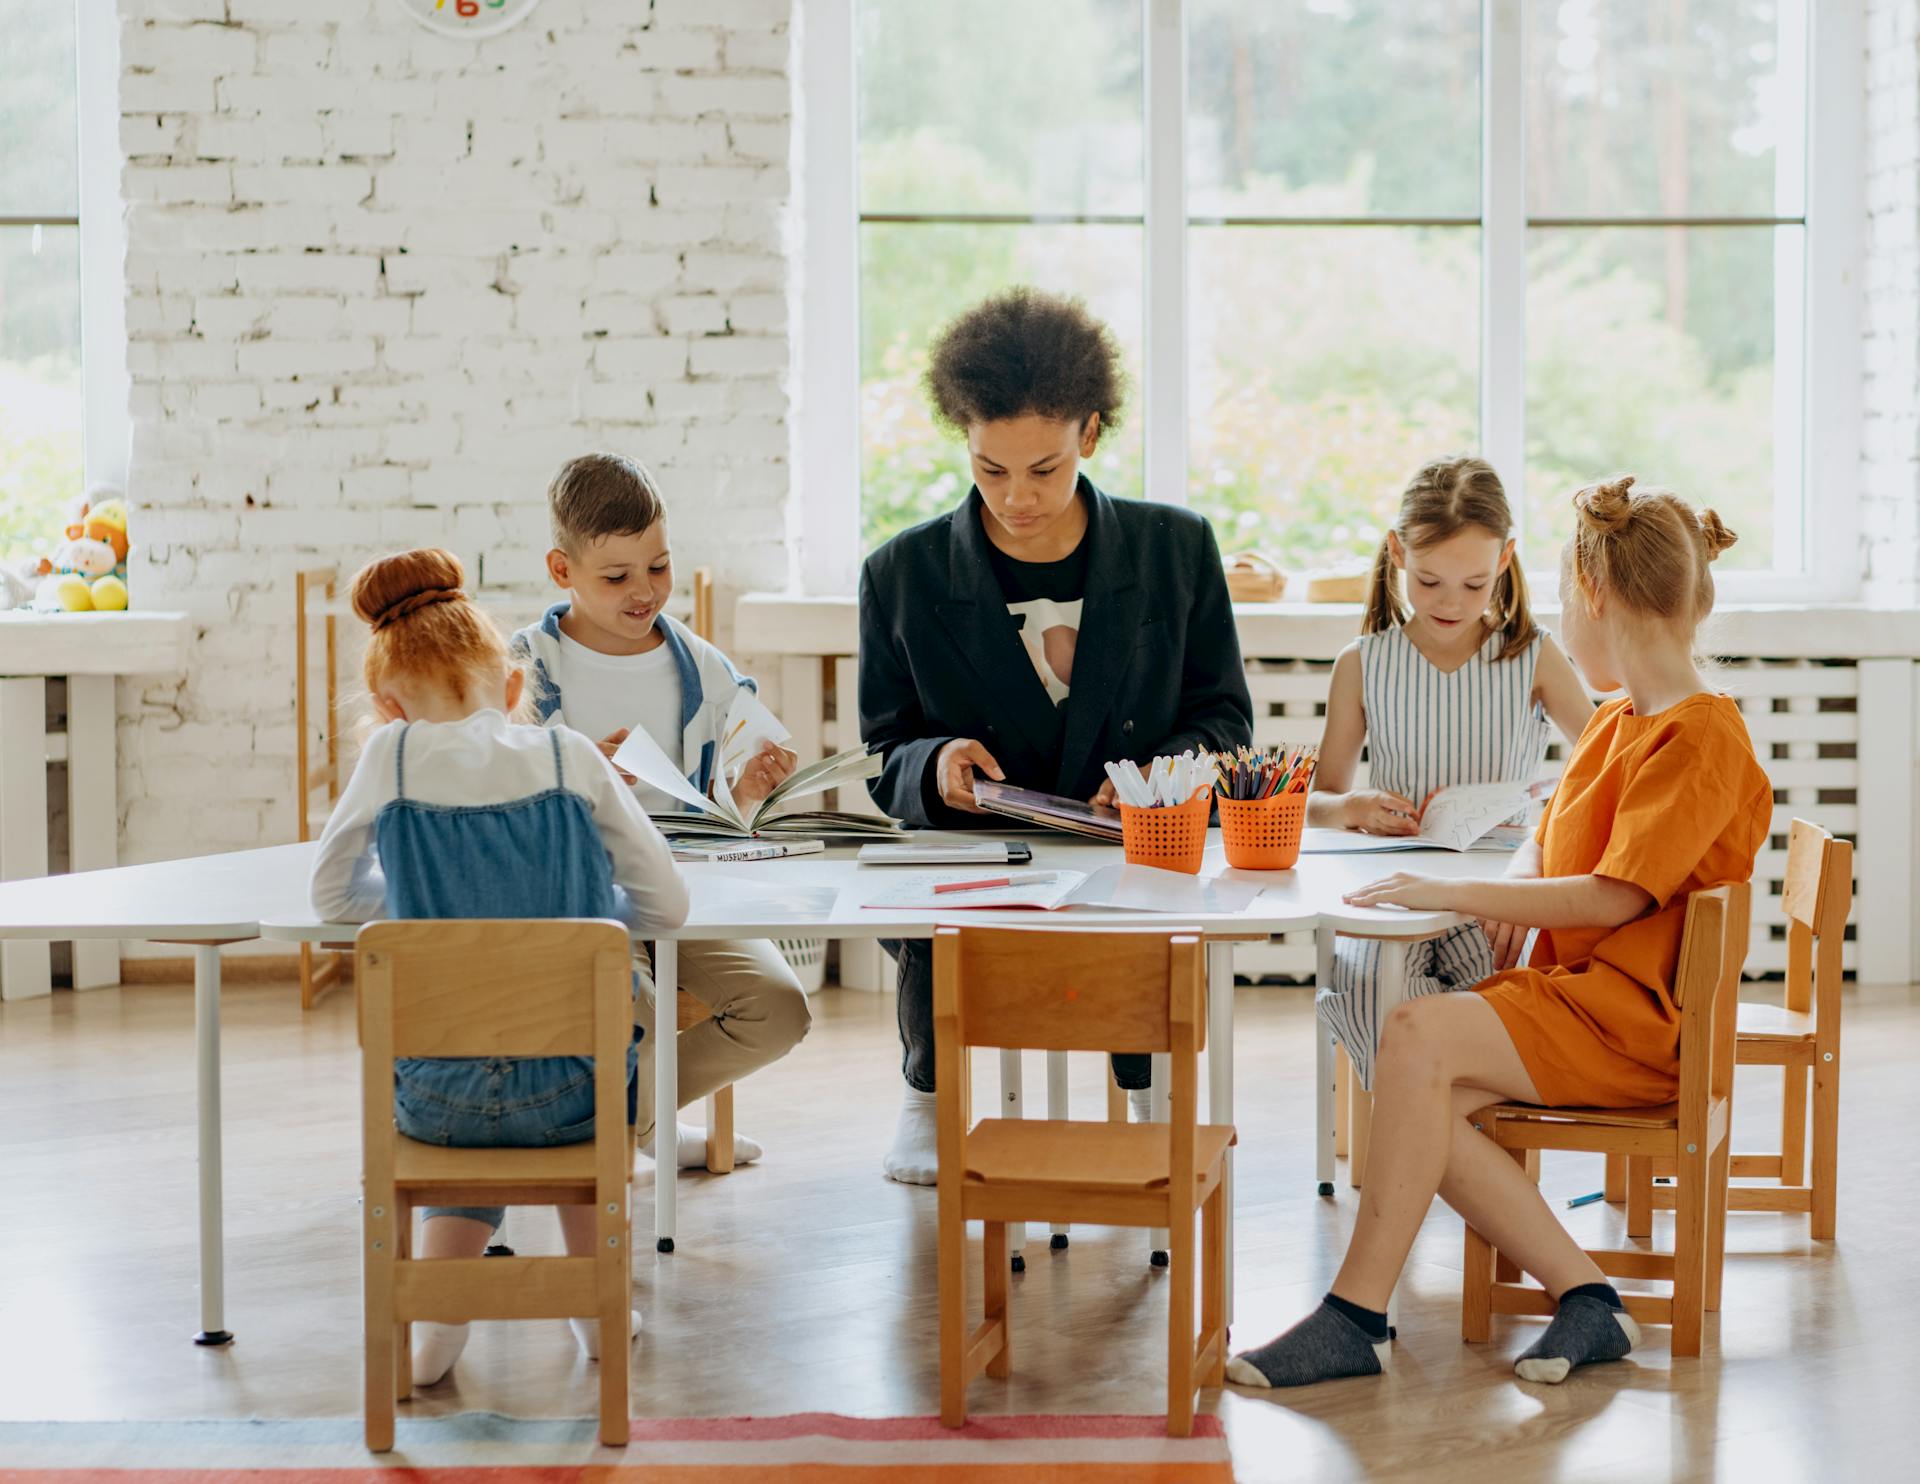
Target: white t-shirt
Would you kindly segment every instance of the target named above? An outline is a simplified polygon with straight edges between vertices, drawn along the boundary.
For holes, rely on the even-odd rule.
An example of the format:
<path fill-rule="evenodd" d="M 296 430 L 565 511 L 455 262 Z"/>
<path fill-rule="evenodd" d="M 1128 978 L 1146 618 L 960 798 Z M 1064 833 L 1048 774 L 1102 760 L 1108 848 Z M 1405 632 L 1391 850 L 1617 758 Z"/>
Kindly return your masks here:
<path fill-rule="evenodd" d="M 560 690 L 562 722 L 597 742 L 619 730 L 643 727 L 684 775 L 681 686 L 670 648 L 664 641 L 649 652 L 633 655 L 609 655 L 594 650 L 560 634 L 558 672 L 551 678 Z M 640 804 L 650 814 L 685 810 L 686 804 L 658 791 L 635 785 Z"/>

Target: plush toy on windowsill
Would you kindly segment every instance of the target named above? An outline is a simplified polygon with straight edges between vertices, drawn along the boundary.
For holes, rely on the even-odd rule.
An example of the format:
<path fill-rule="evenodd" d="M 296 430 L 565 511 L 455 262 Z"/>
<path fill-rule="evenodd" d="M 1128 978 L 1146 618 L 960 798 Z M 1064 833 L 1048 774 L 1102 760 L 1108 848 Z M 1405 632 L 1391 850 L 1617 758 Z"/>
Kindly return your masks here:
<path fill-rule="evenodd" d="M 127 511 L 124 500 L 114 491 L 105 487 L 90 491 L 88 499 L 80 505 L 76 519 L 65 528 L 66 539 L 38 564 L 39 583 L 32 606 L 39 612 L 119 611 L 129 607 L 125 562 L 129 548 Z"/>

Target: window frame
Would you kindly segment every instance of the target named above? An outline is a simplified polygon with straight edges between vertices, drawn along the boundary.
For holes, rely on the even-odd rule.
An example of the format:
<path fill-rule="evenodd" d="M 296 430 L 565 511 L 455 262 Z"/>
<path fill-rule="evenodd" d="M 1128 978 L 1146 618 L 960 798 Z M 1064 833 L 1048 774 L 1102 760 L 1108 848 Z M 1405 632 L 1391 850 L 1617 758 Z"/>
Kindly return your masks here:
<path fill-rule="evenodd" d="M 1776 391 L 1776 408 L 1800 411 L 1783 446 L 1798 451 L 1801 499 L 1797 514 L 1776 502 L 1775 551 L 1797 543 L 1806 554 L 1800 571 L 1724 572 L 1717 583 L 1724 602 L 1832 602 L 1858 599 L 1863 582 L 1858 550 L 1862 350 L 1859 278 L 1863 220 L 1864 22 L 1859 0 L 1781 0 L 1806 29 L 1804 244 L 1800 323 L 1776 330 L 1776 365 L 1783 333 L 1800 344 L 1801 385 Z M 862 558 L 860 528 L 859 205 L 855 0 L 811 0 L 801 11 L 799 140 L 802 192 L 801 290 L 795 361 L 798 420 L 793 579 L 809 596 L 850 593 Z M 1145 147 L 1144 254 L 1144 487 L 1147 498 L 1185 505 L 1188 461 L 1186 124 L 1186 0 L 1140 0 L 1145 9 L 1143 70 Z M 1526 405 L 1525 308 L 1529 216 L 1526 191 L 1524 111 L 1526 0 L 1482 0 L 1481 445 L 1497 468 L 1524 470 Z"/>

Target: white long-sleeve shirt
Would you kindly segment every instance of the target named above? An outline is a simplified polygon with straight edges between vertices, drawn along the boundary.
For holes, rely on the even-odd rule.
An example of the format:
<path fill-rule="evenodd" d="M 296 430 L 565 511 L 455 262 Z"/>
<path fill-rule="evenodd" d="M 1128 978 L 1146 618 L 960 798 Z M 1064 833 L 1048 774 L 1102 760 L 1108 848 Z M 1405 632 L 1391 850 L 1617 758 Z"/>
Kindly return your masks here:
<path fill-rule="evenodd" d="M 570 729 L 511 724 L 500 710 L 486 709 L 453 723 L 417 722 L 407 731 L 406 798 L 438 806 L 480 806 L 511 803 L 552 789 L 555 782 L 553 739 L 559 737 L 565 789 L 585 800 L 606 847 L 627 925 L 641 931 L 668 930 L 684 923 L 689 907 L 688 891 L 663 837 L 592 740 Z M 395 753 L 405 722 L 391 722 L 372 734 L 323 832 L 310 881 L 310 904 L 323 921 L 365 922 L 383 915 L 386 890 L 375 847 L 375 824 L 380 811 L 397 797 Z M 483 861 L 448 861 L 448 870 L 484 870 Z"/>

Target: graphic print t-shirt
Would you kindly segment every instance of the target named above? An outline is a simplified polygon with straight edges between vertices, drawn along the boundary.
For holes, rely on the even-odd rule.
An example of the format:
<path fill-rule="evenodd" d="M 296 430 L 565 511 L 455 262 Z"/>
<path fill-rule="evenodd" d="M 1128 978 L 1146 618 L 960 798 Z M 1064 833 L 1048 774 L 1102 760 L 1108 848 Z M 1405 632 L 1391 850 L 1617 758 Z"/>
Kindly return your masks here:
<path fill-rule="evenodd" d="M 1036 674 L 1061 715 L 1071 692 L 1074 659 L 1081 622 L 1086 576 L 1088 543 L 1084 538 L 1077 549 L 1063 560 L 1046 563 L 1019 562 L 988 542 L 989 556 L 1010 615 Z"/>

